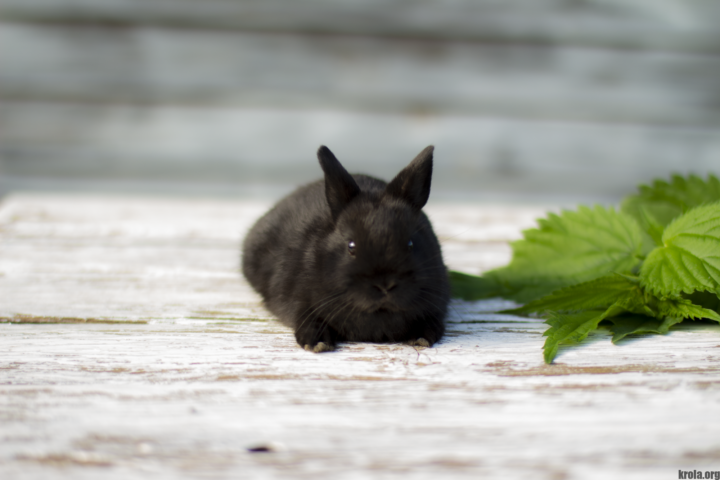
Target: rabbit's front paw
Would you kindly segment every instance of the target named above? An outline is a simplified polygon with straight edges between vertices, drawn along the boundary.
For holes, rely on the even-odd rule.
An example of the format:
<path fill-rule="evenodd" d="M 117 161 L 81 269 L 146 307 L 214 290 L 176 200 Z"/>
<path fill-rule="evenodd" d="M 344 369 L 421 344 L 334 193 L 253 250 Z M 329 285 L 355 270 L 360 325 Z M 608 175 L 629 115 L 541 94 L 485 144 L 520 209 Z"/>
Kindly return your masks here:
<path fill-rule="evenodd" d="M 430 347 L 431 345 L 429 341 L 424 338 L 417 338 L 419 339 L 410 340 L 406 343 L 411 346 L 426 347 Z"/>
<path fill-rule="evenodd" d="M 336 347 L 332 344 L 327 344 L 324 342 L 319 342 L 315 345 L 305 344 L 304 349 L 311 352 L 316 353 L 320 353 L 325 352 L 334 351 Z"/>
<path fill-rule="evenodd" d="M 337 333 L 330 327 L 317 322 L 307 322 L 295 331 L 295 336 L 298 344 L 303 348 L 308 351 L 316 353 L 326 352 L 335 350 L 337 342 Z"/>

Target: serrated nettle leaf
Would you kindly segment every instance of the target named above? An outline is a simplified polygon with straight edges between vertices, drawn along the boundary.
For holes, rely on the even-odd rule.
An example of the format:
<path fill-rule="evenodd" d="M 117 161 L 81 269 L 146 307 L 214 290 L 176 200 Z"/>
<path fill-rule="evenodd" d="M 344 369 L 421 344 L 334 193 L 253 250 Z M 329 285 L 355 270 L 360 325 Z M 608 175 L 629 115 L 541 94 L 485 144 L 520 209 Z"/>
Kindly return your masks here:
<path fill-rule="evenodd" d="M 560 343 L 564 340 L 569 343 L 568 337 L 574 333 L 577 342 L 585 338 L 589 332 L 597 328 L 598 323 L 602 320 L 603 311 L 591 310 L 582 312 L 567 314 L 552 313 L 546 323 L 552 326 L 543 334 L 547 337 L 543 346 L 544 356 L 544 361 L 549 364 L 553 361 L 558 351 Z"/>
<path fill-rule="evenodd" d="M 662 228 L 691 208 L 720 200 L 720 181 L 711 174 L 706 181 L 696 176 L 685 178 L 675 175 L 670 182 L 657 180 L 650 186 L 639 186 L 640 193 L 625 198 L 621 210 L 638 221 L 643 231 L 647 233 L 657 242 L 658 233 L 662 233 Z"/>
<path fill-rule="evenodd" d="M 588 282 L 584 282 L 557 290 L 548 295 L 528 303 L 520 308 L 509 310 L 502 313 L 525 314 L 533 312 L 540 313 L 548 311 L 561 312 L 569 312 L 605 308 L 619 302 L 631 309 L 634 302 L 639 307 L 645 304 L 643 292 L 639 284 L 639 279 L 635 277 L 612 274 Z"/>
<path fill-rule="evenodd" d="M 716 239 L 720 237 L 720 201 L 719 201 L 693 208 L 667 226 L 662 237 L 663 243 L 666 244 L 670 240 L 680 235 L 686 235 L 691 234 L 709 236 Z"/>
<path fill-rule="evenodd" d="M 692 319 L 708 319 L 720 322 L 720 314 L 714 310 L 708 309 L 698 305 L 693 304 L 690 300 L 681 298 L 667 299 L 661 299 L 653 298 L 649 306 L 656 312 L 655 315 L 660 318 L 667 316 L 677 317 L 683 319 L 689 318 Z"/>
<path fill-rule="evenodd" d="M 565 313 L 594 309 L 606 308 L 614 304 L 628 312 L 656 317 L 671 315 L 683 318 L 706 318 L 720 320 L 720 315 L 711 309 L 707 309 L 693 304 L 691 300 L 680 297 L 668 297 L 660 298 L 642 288 L 637 277 L 626 275 L 613 274 L 598 279 L 564 288 L 518 308 L 504 311 L 503 313 L 521 314 L 536 313 L 551 311 Z"/>
<path fill-rule="evenodd" d="M 713 292 L 709 291 L 705 291 L 701 292 L 696 292 L 683 296 L 692 303 L 701 307 L 720 313 L 720 291 Z"/>
<path fill-rule="evenodd" d="M 551 214 L 545 219 L 539 220 L 539 228 L 524 231 L 524 239 L 512 243 L 513 255 L 511 263 L 506 267 L 487 273 L 499 283 L 507 285 L 510 292 L 507 297 L 522 302 L 531 301 L 562 287 L 600 277 L 611 272 L 630 273 L 639 266 L 646 253 L 655 247 L 633 218 L 611 208 L 597 206 L 592 209 L 583 206 L 576 211 L 566 211 L 559 215 Z"/>
<path fill-rule="evenodd" d="M 705 204 L 720 201 L 720 180 L 710 173 L 706 181 L 695 175 L 691 175 L 685 178 L 679 175 L 674 175 L 667 187 L 661 187 L 663 194 L 674 199 L 683 205 L 684 211 Z"/>
<path fill-rule="evenodd" d="M 604 308 L 614 305 L 621 307 L 628 312 L 655 317 L 674 316 L 682 318 L 705 318 L 720 321 L 720 314 L 712 309 L 693 304 L 691 300 L 680 297 L 665 297 L 661 298 L 645 290 L 640 286 L 638 277 L 626 275 L 613 274 L 587 282 L 560 289 L 540 299 L 536 300 L 518 308 L 506 310 L 501 313 L 520 314 L 551 312 L 567 313 Z"/>
<path fill-rule="evenodd" d="M 604 319 L 614 319 L 614 342 L 632 333 L 662 333 L 683 318 L 706 318 L 720 321 L 720 181 L 711 175 L 706 181 L 694 176 L 686 178 L 676 176 L 669 182 L 657 181 L 651 186 L 640 186 L 640 193 L 625 199 L 621 212 L 600 207 L 581 207 L 575 212 L 552 214 L 538 221 L 538 228 L 525 231 L 523 239 L 512 243 L 513 257 L 509 266 L 488 272 L 480 278 L 451 272 L 454 296 L 470 299 L 499 295 L 527 304 L 511 313 L 546 312 L 550 314 L 544 349 L 545 362 L 551 363 L 560 345 L 581 342 Z"/>
<path fill-rule="evenodd" d="M 498 295 L 521 303 L 530 301 L 534 299 L 540 298 L 557 289 L 573 283 L 564 277 L 533 277 L 526 275 L 519 271 L 504 268 L 485 273 L 483 277 L 492 281 L 497 288 Z"/>
<path fill-rule="evenodd" d="M 484 276 L 477 276 L 455 271 L 449 271 L 452 297 L 470 301 L 500 296 L 505 295 L 505 289 L 492 278 Z"/>
<path fill-rule="evenodd" d="M 651 186 L 641 185 L 638 194 L 627 197 L 623 203 L 623 210 L 639 219 L 636 215 L 638 206 L 646 206 L 663 225 L 669 224 L 671 220 L 690 209 L 705 204 L 720 201 L 720 181 L 715 176 L 709 175 L 706 181 L 695 175 L 691 175 L 686 178 L 675 174 L 669 182 L 662 180 L 655 180 Z"/>
<path fill-rule="evenodd" d="M 613 341 L 617 341 L 629 334 L 645 332 L 665 333 L 669 327 L 685 318 L 705 318 L 720 321 L 720 313 L 693 304 L 690 300 L 682 298 L 659 298 L 642 290 L 635 280 L 617 275 L 613 277 L 606 277 L 557 292 L 537 302 L 536 305 L 545 302 L 556 305 L 567 305 L 573 290 L 584 293 L 585 298 L 578 298 L 578 303 L 574 306 L 595 304 L 599 307 L 614 297 L 616 301 L 603 310 L 595 308 L 575 313 L 560 313 L 552 311 L 546 323 L 552 326 L 543 334 L 548 337 L 544 345 L 546 362 L 550 363 L 555 356 L 560 344 L 570 344 L 580 342 L 604 319 L 609 319 L 619 325 L 614 331 L 615 335 Z M 591 294 L 593 284 L 597 285 L 598 295 L 593 298 Z M 614 318 L 619 316 L 629 319 L 625 324 L 621 319 L 616 322 Z"/>
<path fill-rule="evenodd" d="M 608 319 L 613 325 L 610 329 L 613 334 L 612 343 L 616 343 L 629 335 L 637 334 L 650 333 L 663 334 L 667 333 L 670 327 L 682 321 L 682 318 L 676 317 L 655 318 L 642 315 L 621 315 Z"/>
<path fill-rule="evenodd" d="M 581 312 L 569 314 L 563 314 L 552 312 L 546 323 L 552 326 L 544 334 L 547 338 L 543 346 L 545 362 L 549 364 L 553 361 L 561 344 L 575 344 L 585 339 L 589 333 L 597 328 L 599 323 L 604 319 L 610 317 L 623 313 L 624 309 L 616 305 L 612 305 L 607 310 L 589 310 Z"/>
<path fill-rule="evenodd" d="M 643 264 L 640 274 L 641 284 L 650 291 L 661 296 L 671 296 L 698 291 L 717 291 L 720 287 L 720 201 L 712 204 L 696 207 L 674 220 L 665 230 L 662 238 L 663 246 L 652 251 Z"/>
<path fill-rule="evenodd" d="M 642 217 L 641 226 L 643 229 L 657 246 L 662 246 L 662 237 L 666 223 L 662 223 L 651 213 L 650 209 L 645 206 L 641 206 L 639 209 L 640 216 Z"/>
<path fill-rule="evenodd" d="M 622 212 L 631 216 L 637 221 L 643 230 L 649 234 L 652 231 L 667 225 L 675 218 L 683 213 L 683 207 L 663 200 L 649 200 L 640 196 L 633 196 L 625 199 L 622 204 L 621 209 Z"/>

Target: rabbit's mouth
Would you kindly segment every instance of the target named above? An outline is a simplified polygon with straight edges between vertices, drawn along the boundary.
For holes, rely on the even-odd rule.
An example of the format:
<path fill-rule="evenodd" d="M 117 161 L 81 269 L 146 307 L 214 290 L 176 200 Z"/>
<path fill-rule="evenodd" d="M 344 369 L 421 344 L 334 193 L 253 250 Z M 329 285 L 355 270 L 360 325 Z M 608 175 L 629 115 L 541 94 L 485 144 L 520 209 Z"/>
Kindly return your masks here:
<path fill-rule="evenodd" d="M 394 314 L 401 313 L 411 307 L 410 293 L 406 287 L 402 285 L 393 286 L 383 291 L 375 285 L 371 285 L 354 291 L 354 308 L 367 314 L 375 315 Z"/>
<path fill-rule="evenodd" d="M 385 297 L 378 297 L 374 295 L 360 294 L 355 299 L 353 308 L 366 314 L 373 315 L 380 315 L 392 313 L 396 313 L 400 310 L 397 304 L 391 298 Z"/>
<path fill-rule="evenodd" d="M 403 310 L 397 303 L 397 302 L 387 298 L 385 298 L 378 300 L 374 301 L 371 306 L 368 310 L 369 313 L 374 314 L 380 315 L 387 314 L 395 314 L 400 312 Z"/>
<path fill-rule="evenodd" d="M 397 307 L 397 305 L 381 305 L 381 306 L 377 308 L 371 312 L 369 313 L 372 313 L 380 315 L 386 315 L 392 313 L 397 313 L 403 310 Z"/>

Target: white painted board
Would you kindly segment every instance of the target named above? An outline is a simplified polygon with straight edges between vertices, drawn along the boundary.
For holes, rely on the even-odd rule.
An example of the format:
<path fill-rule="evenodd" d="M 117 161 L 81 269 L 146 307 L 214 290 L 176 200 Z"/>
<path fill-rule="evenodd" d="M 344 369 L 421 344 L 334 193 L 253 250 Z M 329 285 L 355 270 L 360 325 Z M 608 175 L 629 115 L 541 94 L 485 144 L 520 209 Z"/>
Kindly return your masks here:
<path fill-rule="evenodd" d="M 555 365 L 543 365 L 541 353 L 543 325 L 540 321 L 491 313 L 509 304 L 501 301 L 453 302 L 447 337 L 434 348 L 424 349 L 401 345 L 347 344 L 331 354 L 310 354 L 296 346 L 291 331 L 273 320 L 237 272 L 238 246 L 243 233 L 268 204 L 220 200 L 50 195 L 14 195 L 0 204 L 0 318 L 0 434 L 0 475 L 4 478 L 448 478 L 635 479 L 677 478 L 678 470 L 720 471 L 720 366 L 720 327 L 699 324 L 682 325 L 666 336 L 639 337 L 614 347 L 606 331 L 595 332 L 583 346 L 562 349 Z M 505 263 L 510 255 L 506 242 L 517 237 L 545 208 L 458 204 L 429 207 L 450 267 L 476 273 Z M 267 446 L 272 452 L 249 453 L 251 446 Z"/>

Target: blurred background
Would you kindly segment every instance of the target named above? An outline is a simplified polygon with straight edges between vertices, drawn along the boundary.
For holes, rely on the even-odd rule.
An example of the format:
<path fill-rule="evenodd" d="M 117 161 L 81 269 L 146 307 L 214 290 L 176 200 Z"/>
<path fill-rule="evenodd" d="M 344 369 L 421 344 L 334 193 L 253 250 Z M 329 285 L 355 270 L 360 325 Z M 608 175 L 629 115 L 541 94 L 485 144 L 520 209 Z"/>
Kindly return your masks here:
<path fill-rule="evenodd" d="M 713 0 L 246 0 L 1 0 L 0 5 L 0 195 L 19 190 L 124 192 L 275 197 L 321 175 L 314 154 L 320 144 L 328 145 L 348 169 L 389 179 L 429 143 L 437 146 L 433 198 L 512 202 L 615 202 L 639 183 L 676 173 L 720 174 L 720 2 Z"/>

